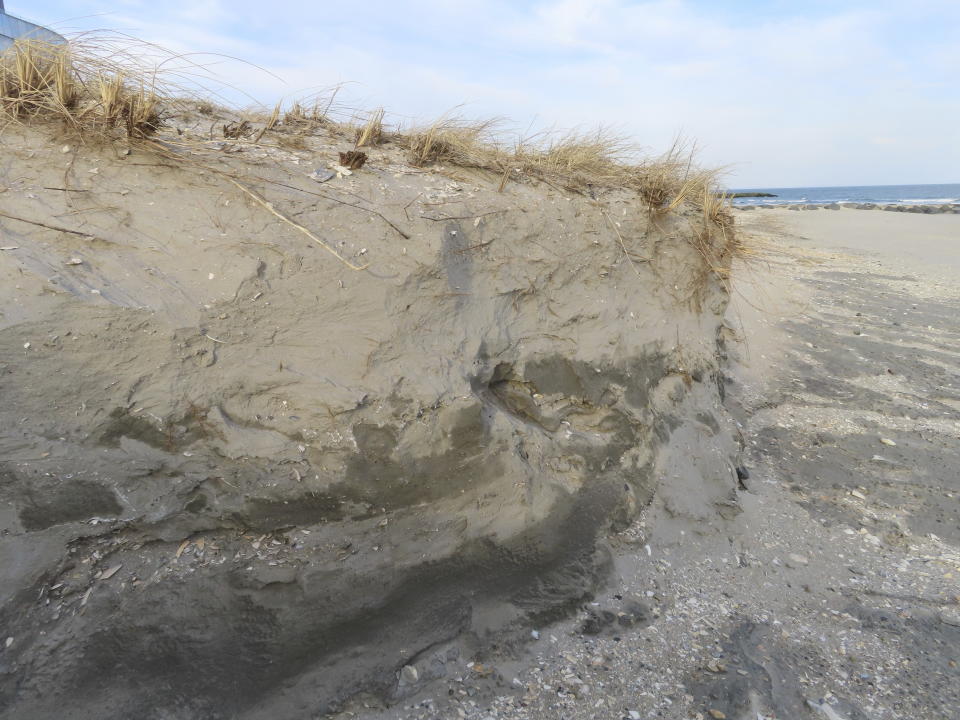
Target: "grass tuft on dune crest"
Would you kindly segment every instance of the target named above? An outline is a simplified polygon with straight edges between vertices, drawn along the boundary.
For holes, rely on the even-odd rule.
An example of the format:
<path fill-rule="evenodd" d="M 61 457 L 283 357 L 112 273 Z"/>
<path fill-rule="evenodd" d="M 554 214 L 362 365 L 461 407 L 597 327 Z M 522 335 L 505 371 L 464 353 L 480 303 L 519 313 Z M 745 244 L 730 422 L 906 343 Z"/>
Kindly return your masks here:
<path fill-rule="evenodd" d="M 309 152 L 309 137 L 321 133 L 353 143 L 354 150 L 388 144 L 400 145 L 414 167 L 454 166 L 492 173 L 502 192 L 508 183 L 542 182 L 560 190 L 587 195 L 596 201 L 604 189 L 623 189 L 634 193 L 654 217 L 667 215 L 684 204 L 702 210 L 702 229 L 694 242 L 709 272 L 722 278 L 733 257 L 747 257 L 750 251 L 734 230 L 727 200 L 718 189 L 719 171 L 697 167 L 694 148 L 679 141 L 659 157 L 646 157 L 632 140 L 604 128 L 591 132 L 539 133 L 529 137 L 512 137 L 503 131 L 503 119 L 471 120 L 452 112 L 427 125 L 387 129 L 383 108 L 365 114 L 354 111 L 353 122 L 339 122 L 333 118 L 344 109 L 335 103 L 339 87 L 284 105 L 280 102 L 270 110 L 244 112 L 239 132 L 230 124 L 223 124 L 224 134 L 240 144 L 270 141 L 289 150 Z M 214 119 L 230 113 L 217 104 L 217 94 L 203 83 L 218 84 L 195 60 L 119 34 L 83 34 L 63 45 L 19 41 L 0 55 L 0 119 L 21 123 L 58 121 L 82 135 L 147 141 L 161 130 L 165 117 L 192 112 Z M 188 137 L 164 138 L 166 145 L 189 146 Z"/>
<path fill-rule="evenodd" d="M 17 122 L 61 121 L 67 126 L 83 133 L 108 135 L 119 132 L 130 138 L 140 138 L 153 135 L 162 123 L 161 109 L 164 99 L 156 86 L 155 79 L 137 71 L 136 65 L 114 57 L 101 57 L 86 53 L 83 43 L 56 45 L 26 40 L 19 40 L 0 56 L 0 117 Z"/>

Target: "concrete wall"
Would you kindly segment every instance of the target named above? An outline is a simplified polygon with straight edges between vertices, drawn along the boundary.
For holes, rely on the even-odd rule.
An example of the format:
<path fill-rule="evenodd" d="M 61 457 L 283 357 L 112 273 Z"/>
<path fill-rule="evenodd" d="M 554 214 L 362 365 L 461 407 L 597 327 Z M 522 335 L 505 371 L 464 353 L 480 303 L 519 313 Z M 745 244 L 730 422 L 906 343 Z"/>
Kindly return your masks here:
<path fill-rule="evenodd" d="M 13 44 L 14 38 L 25 37 L 56 43 L 63 42 L 64 38 L 55 32 L 6 13 L 3 9 L 3 0 L 0 0 L 0 51 Z"/>

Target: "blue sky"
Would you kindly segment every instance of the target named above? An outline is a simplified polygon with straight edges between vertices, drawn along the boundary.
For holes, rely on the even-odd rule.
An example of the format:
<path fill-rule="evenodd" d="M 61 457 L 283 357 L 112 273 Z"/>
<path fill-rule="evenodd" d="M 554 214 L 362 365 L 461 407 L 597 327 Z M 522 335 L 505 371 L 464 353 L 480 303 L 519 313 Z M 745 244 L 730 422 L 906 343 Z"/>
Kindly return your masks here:
<path fill-rule="evenodd" d="M 266 104 L 348 81 L 341 98 L 352 107 L 386 106 L 394 123 L 430 119 L 458 105 L 466 116 L 506 116 L 516 129 L 613 127 L 655 152 L 665 149 L 678 134 L 697 140 L 703 164 L 727 166 L 732 187 L 960 182 L 960 1 L 918 0 L 903 2 L 662 0 L 647 2 L 566 0 L 461 2 L 432 0 L 296 1 L 200 0 L 6 0 L 8 11 L 66 32 L 102 28 L 121 30 L 177 51 L 221 53 L 250 61 L 269 73 L 234 61 L 216 65 L 224 80 Z"/>

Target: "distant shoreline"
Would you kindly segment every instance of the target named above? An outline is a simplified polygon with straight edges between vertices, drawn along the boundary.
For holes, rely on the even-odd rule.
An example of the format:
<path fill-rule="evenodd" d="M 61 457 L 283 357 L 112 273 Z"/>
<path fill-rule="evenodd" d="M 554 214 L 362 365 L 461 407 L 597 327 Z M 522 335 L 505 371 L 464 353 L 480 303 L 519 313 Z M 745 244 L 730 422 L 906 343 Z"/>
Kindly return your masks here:
<path fill-rule="evenodd" d="M 775 203 L 734 205 L 735 209 L 742 211 L 749 211 L 757 209 L 785 209 L 797 211 L 854 209 L 859 210 L 880 210 L 892 212 L 899 212 L 933 214 L 960 214 L 960 203 L 930 204 L 863 203 L 855 203 L 846 202 L 842 203 Z"/>
<path fill-rule="evenodd" d="M 727 190 L 735 206 L 774 206 L 807 205 L 826 206 L 836 204 L 862 204 L 912 206 L 939 206 L 960 204 L 960 183 L 948 184 L 898 185 L 811 187 L 780 188 L 776 187 L 744 187 Z"/>

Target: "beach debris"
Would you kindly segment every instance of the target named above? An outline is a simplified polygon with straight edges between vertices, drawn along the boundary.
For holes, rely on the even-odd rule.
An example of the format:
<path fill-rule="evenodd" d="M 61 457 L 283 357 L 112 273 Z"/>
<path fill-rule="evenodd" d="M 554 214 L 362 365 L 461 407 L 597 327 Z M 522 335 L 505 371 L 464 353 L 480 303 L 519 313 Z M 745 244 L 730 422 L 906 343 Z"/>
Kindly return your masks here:
<path fill-rule="evenodd" d="M 358 150 L 353 150 L 346 152 L 340 152 L 339 155 L 340 165 L 351 170 L 359 169 L 363 166 L 367 159 L 366 153 Z"/>
<path fill-rule="evenodd" d="M 19 249 L 19 246 L 2 246 L 1 248 L 0 246 L 0 251 L 9 251 Z"/>
<path fill-rule="evenodd" d="M 896 442 L 890 439 L 886 438 L 880 438 L 880 442 L 885 445 L 890 446 L 896 446 Z"/>
<path fill-rule="evenodd" d="M 61 153 L 66 154 L 72 151 L 72 147 L 68 144 L 61 146 Z"/>
<path fill-rule="evenodd" d="M 252 127 L 249 121 L 243 120 L 238 123 L 234 122 L 225 123 L 222 127 L 223 137 L 230 139 L 237 139 L 247 137 L 252 133 Z"/>
<path fill-rule="evenodd" d="M 122 568 L 122 564 L 118 564 L 100 572 L 95 579 L 98 579 L 102 581 L 106 580 L 110 578 L 114 575 Z"/>
<path fill-rule="evenodd" d="M 84 261 L 80 258 L 74 257 L 66 261 L 66 265 L 73 266 L 82 265 Z"/>
<path fill-rule="evenodd" d="M 346 167 L 336 163 L 331 163 L 330 167 L 336 174 L 338 178 L 352 175 L 352 170 Z"/>
<path fill-rule="evenodd" d="M 332 171 L 324 169 L 316 169 L 307 175 L 307 177 L 322 183 L 336 177 L 336 173 Z"/>
<path fill-rule="evenodd" d="M 322 247 L 351 269 L 355 271 L 361 271 L 366 269 L 367 265 L 361 266 L 355 265 L 340 255 L 336 250 L 314 234 L 308 229 L 277 210 L 274 206 L 258 194 L 232 178 L 228 178 L 230 182 L 241 190 L 267 210 L 280 219 L 298 230 Z M 351 174 L 348 169 L 346 174 Z"/>
<path fill-rule="evenodd" d="M 175 557 L 179 558 L 190 544 L 190 540 L 186 539 L 181 543 L 176 552 Z"/>
<path fill-rule="evenodd" d="M 23 348 L 25 349 L 29 349 L 31 347 L 31 343 L 29 342 L 27 342 L 23 344 Z"/>
<path fill-rule="evenodd" d="M 405 665 L 401 670 L 401 680 L 408 684 L 415 684 L 419 679 L 419 673 L 415 666 L 409 665 Z"/>
<path fill-rule="evenodd" d="M 808 700 L 807 703 L 810 708 L 818 712 L 829 720 L 847 720 L 843 716 L 836 712 L 833 707 L 824 700 L 814 701 Z"/>

